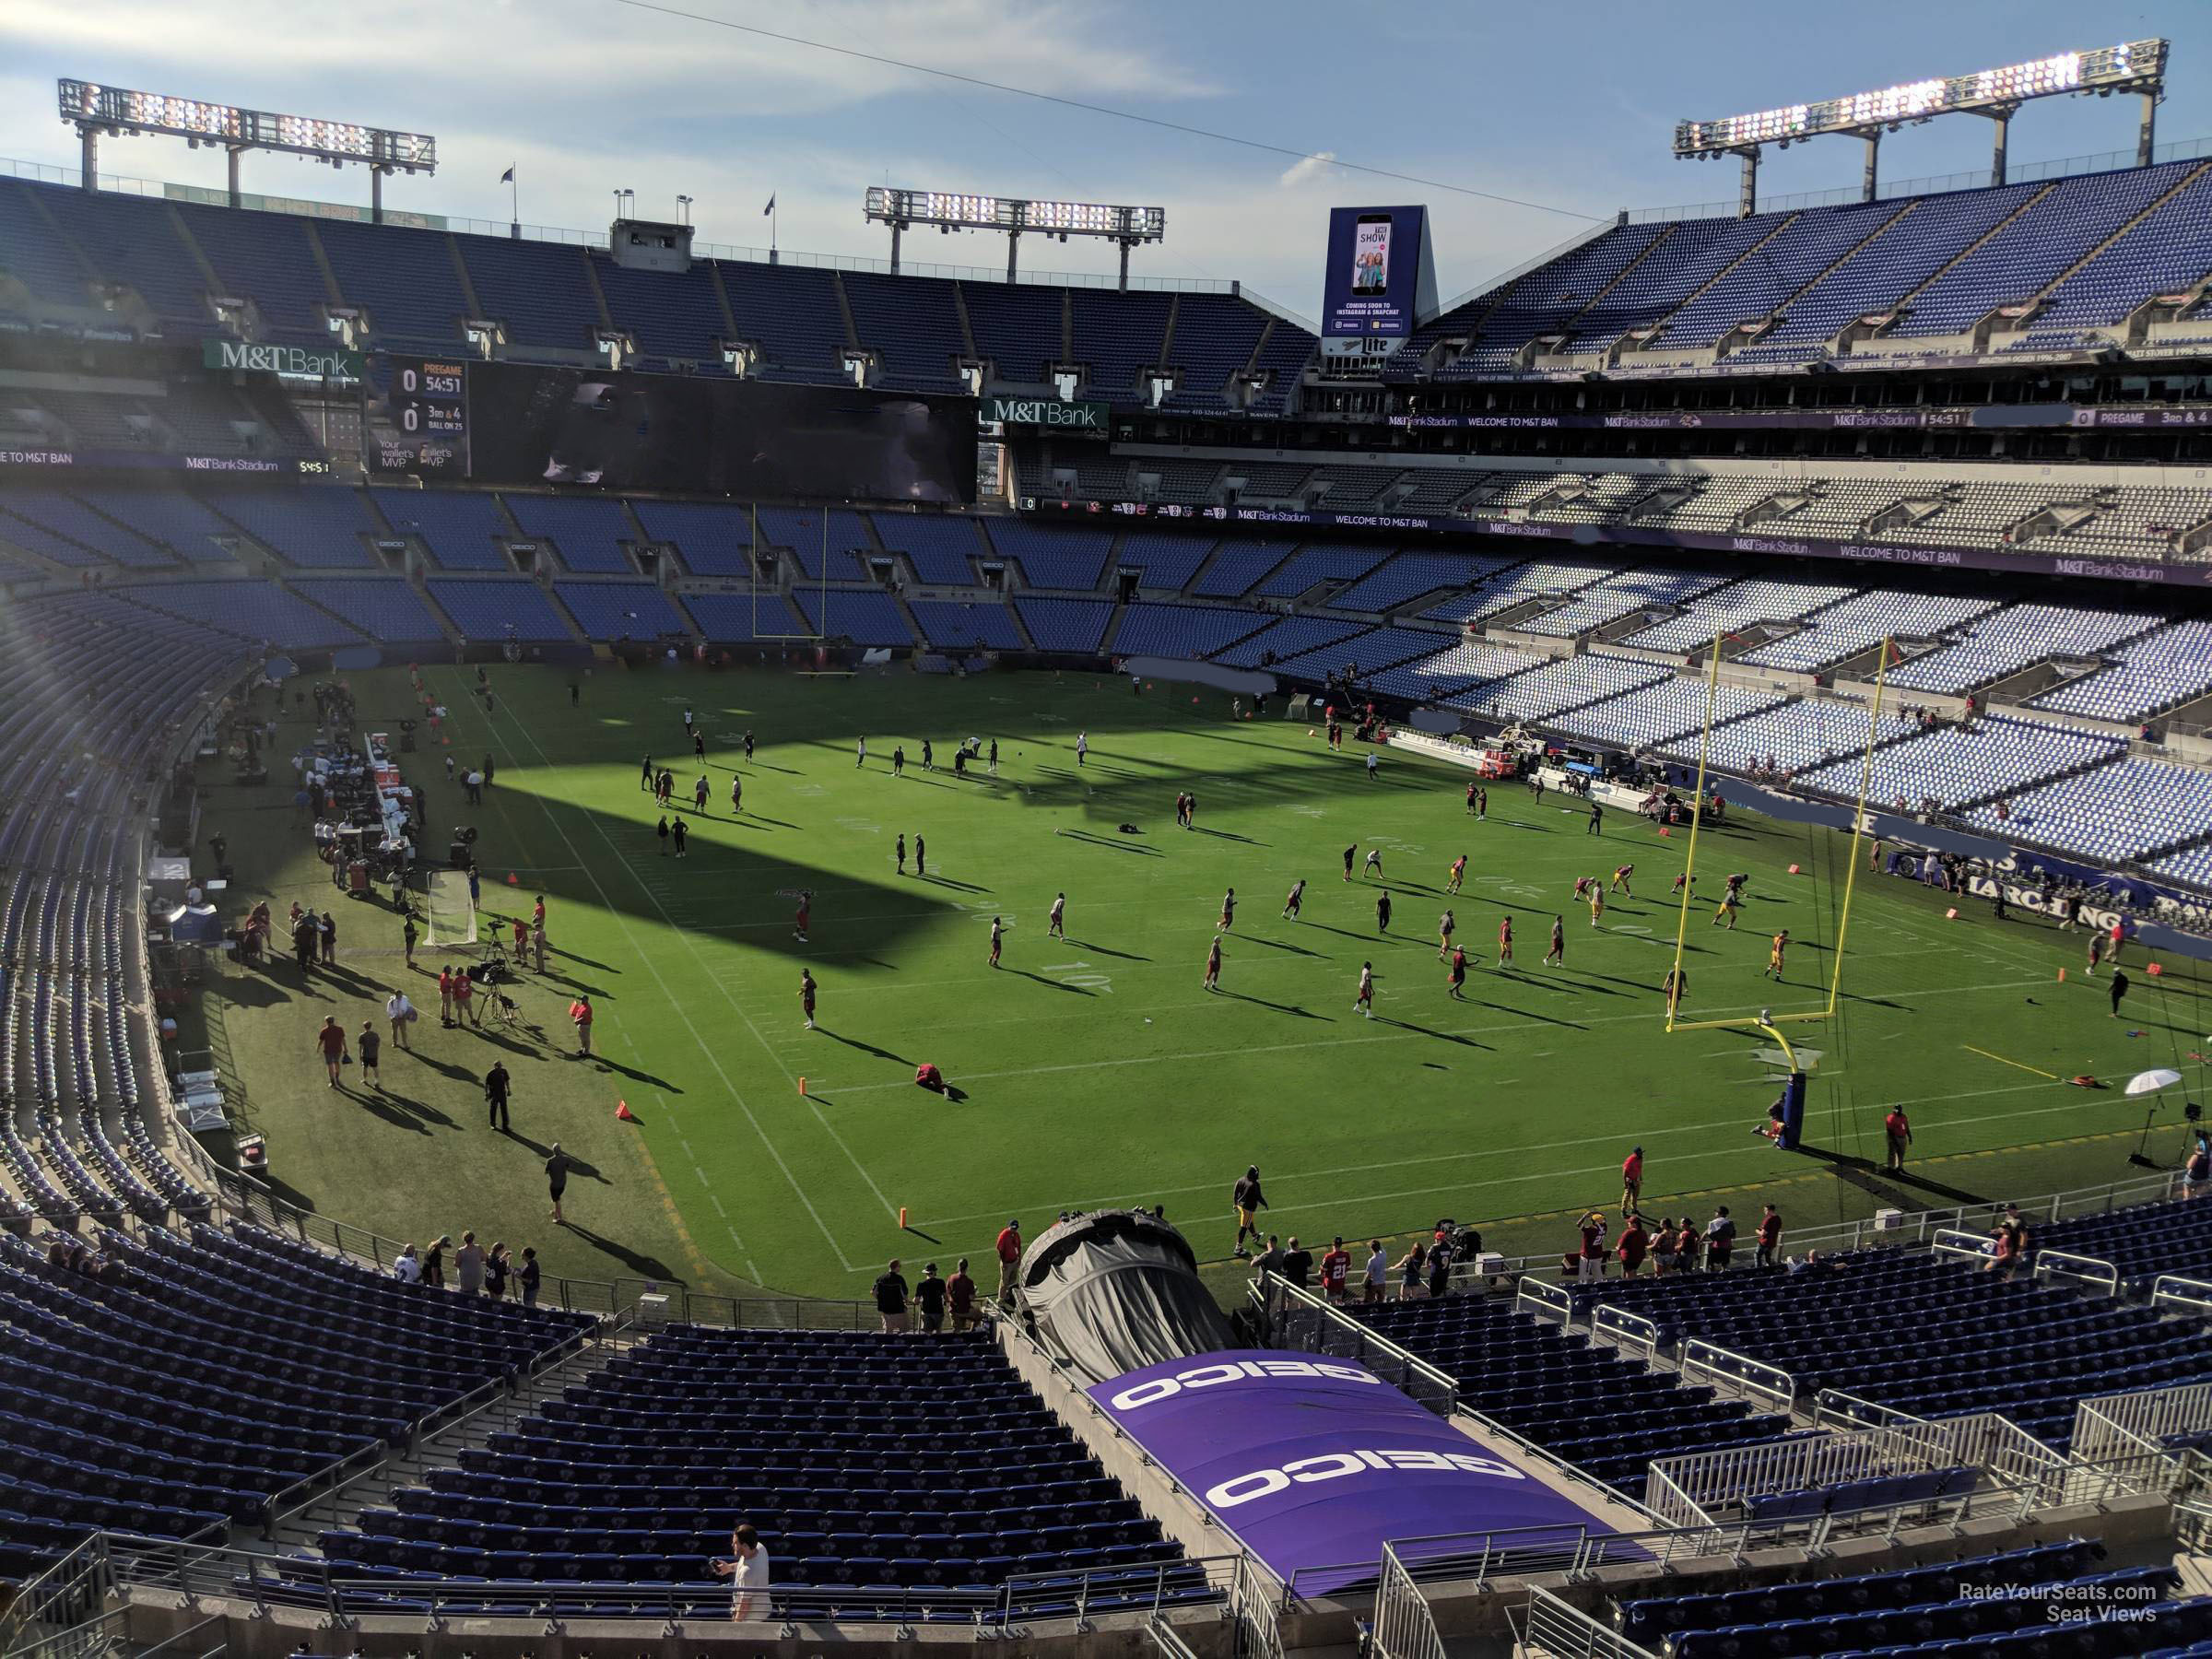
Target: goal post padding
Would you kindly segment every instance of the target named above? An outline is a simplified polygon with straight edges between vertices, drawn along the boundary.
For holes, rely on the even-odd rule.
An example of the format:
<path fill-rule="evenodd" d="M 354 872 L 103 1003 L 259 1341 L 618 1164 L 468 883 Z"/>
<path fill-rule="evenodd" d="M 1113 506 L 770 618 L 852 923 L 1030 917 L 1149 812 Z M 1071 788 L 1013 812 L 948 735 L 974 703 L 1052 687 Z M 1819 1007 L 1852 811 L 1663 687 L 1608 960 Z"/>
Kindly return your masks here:
<path fill-rule="evenodd" d="M 433 870 L 426 877 L 427 944 L 435 947 L 471 946 L 477 942 L 477 912 L 466 870 Z"/>

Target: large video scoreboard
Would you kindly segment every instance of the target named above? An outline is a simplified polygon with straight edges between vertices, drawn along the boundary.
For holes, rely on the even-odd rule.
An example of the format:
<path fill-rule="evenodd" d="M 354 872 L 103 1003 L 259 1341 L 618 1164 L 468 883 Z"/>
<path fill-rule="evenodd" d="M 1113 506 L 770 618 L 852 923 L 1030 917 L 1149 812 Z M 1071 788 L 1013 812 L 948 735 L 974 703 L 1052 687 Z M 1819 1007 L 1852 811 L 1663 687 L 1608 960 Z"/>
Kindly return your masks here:
<path fill-rule="evenodd" d="M 429 477 L 459 479 L 469 476 L 468 366 L 465 359 L 392 357 L 388 386 L 382 400 L 370 406 L 368 464 L 371 472 L 412 474 Z"/>

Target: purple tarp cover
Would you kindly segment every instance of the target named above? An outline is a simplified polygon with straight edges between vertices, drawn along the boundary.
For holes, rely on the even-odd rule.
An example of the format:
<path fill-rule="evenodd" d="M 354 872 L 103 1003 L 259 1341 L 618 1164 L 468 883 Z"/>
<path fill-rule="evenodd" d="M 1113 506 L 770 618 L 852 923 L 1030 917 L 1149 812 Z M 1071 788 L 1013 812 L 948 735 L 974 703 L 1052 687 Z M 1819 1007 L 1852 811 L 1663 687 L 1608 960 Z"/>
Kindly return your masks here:
<path fill-rule="evenodd" d="M 1236 1536 L 1284 1582 L 1300 1571 L 1300 1589 L 1324 1592 L 1373 1580 L 1384 1541 L 1435 1535 L 1553 1526 L 1615 1530 L 1510 1457 L 1456 1430 L 1359 1362 L 1276 1350 L 1226 1350 L 1146 1367 L 1089 1388 L 1090 1396 Z"/>

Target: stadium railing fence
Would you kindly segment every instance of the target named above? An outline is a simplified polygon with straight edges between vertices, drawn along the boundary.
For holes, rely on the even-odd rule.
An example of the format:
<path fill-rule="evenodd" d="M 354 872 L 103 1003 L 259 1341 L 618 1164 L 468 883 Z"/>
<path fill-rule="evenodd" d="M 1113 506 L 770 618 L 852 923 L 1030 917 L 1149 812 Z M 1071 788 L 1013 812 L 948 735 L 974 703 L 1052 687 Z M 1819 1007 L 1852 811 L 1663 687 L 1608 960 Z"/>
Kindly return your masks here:
<path fill-rule="evenodd" d="M 2212 1383 L 2190 1383 L 2078 1401 L 2071 1444 L 2077 1457 L 2115 1465 L 2140 1482 L 2142 1490 L 2171 1493 L 2188 1478 L 2189 1453 L 2168 1442 L 2177 1437 L 2198 1437 L 2212 1430 Z"/>
<path fill-rule="evenodd" d="M 1381 1574 L 1376 1594 L 1371 1650 L 1381 1659 L 1446 1659 L 1446 1650 L 1430 1605 L 1394 1548 L 1388 1542 L 1382 1547 Z"/>
<path fill-rule="evenodd" d="M 642 1324 L 689 1323 L 746 1327 L 823 1330 L 874 1329 L 878 1316 L 865 1301 L 781 1296 L 738 1297 L 700 1291 L 677 1283 L 629 1277 L 606 1281 L 546 1276 L 541 1282 L 539 1303 L 606 1317 L 634 1312 Z M 240 1218 L 389 1271 L 405 1246 L 382 1235 L 292 1205 L 253 1178 L 218 1165 L 193 1136 L 180 1132 L 174 1142 L 225 1212 Z"/>
<path fill-rule="evenodd" d="M 1508 1618 L 1517 1639 L 1517 1652 L 1546 1654 L 1550 1659 L 1655 1659 L 1649 1651 L 1630 1641 L 1603 1623 L 1541 1586 L 1531 1586 L 1526 1606 L 1508 1612 Z"/>
<path fill-rule="evenodd" d="M 1666 1525 L 1623 1532 L 1594 1525 L 1554 1525 L 1409 1536 L 1388 1540 L 1386 1547 L 1415 1583 L 1482 1589 L 1495 1582 L 1556 1574 L 1578 1577 L 1609 1567 L 1669 1568 L 1696 1559 L 1739 1558 L 1761 1548 L 1790 1548 L 1817 1553 L 1845 1537 L 1893 1541 L 1918 1526 L 1960 1521 L 1971 1512 L 1965 1500 L 1950 1500 L 1940 1517 L 1925 1499 L 1831 1508 L 1817 1513 Z M 2039 1506 L 2062 1500 L 2051 1493 L 2064 1488 L 2035 1486 L 1981 1494 L 1970 1506 L 1973 1518 L 2000 1522 L 2026 1520 Z M 1292 1576 L 1287 1605 L 1294 1607 L 1324 1594 L 1315 1584 L 1341 1582 L 1349 1571 L 1376 1571 L 1375 1561 L 1324 1564 L 1301 1569 Z M 2129 1490 L 2108 1472 L 2100 1488 L 2077 1487 L 2089 1494 L 2079 1501 L 2095 1501 L 2098 1488 L 2113 1497 Z"/>
<path fill-rule="evenodd" d="M 121 1635 L 133 1591 L 168 1597 L 194 1616 L 223 1603 L 263 1619 L 280 1608 L 322 1613 L 330 1630 L 348 1630 L 359 1618 L 406 1618 L 435 1630 L 452 1618 L 529 1618 L 546 1634 L 547 1622 L 584 1617 L 654 1620 L 669 1634 L 684 1620 L 728 1623 L 732 1591 L 715 1583 L 365 1577 L 327 1560 L 281 1557 L 194 1540 L 171 1541 L 104 1531 L 94 1534 L 24 1589 L 0 1623 L 0 1659 L 96 1659 Z M 795 1636 L 795 1621 L 865 1620 L 877 1625 L 964 1625 L 978 1630 L 1078 1628 L 1103 1612 L 1145 1614 L 1157 1620 L 1188 1610 L 1233 1606 L 1245 1569 L 1244 1556 L 1220 1555 L 1092 1571 L 1011 1577 L 996 1589 L 771 1584 L 767 1618 Z M 177 1653 L 197 1653 L 179 1633 Z"/>
<path fill-rule="evenodd" d="M 2068 1460 L 1996 1413 L 1912 1421 L 1682 1453 L 1653 1460 L 1645 1501 L 1663 1523 L 1676 1526 L 1711 1524 L 1759 1495 L 1816 1491 L 1854 1482 L 1972 1469 L 1981 1473 L 1973 1493 L 2011 1494 L 2015 1510 L 2022 1499 L 2040 1499 L 2066 1471 Z"/>
<path fill-rule="evenodd" d="M 1783 1244 L 1787 1253 L 1853 1251 L 1877 1246 L 1934 1245 L 1938 1234 L 1947 1230 L 1972 1233 L 1979 1228 L 1982 1241 L 2006 1213 L 2006 1202 L 1989 1201 L 1904 1214 L 1886 1221 L 1872 1218 L 1787 1231 Z M 2181 1195 L 2182 1173 L 2175 1170 L 2018 1200 L 2017 1208 L 2031 1227 L 2135 1205 L 2162 1202 Z M 1450 1279 L 1454 1289 L 1469 1289 L 1478 1281 L 1495 1277 L 1524 1276 L 1539 1272 L 1559 1273 L 1559 1255 L 1544 1254 L 1456 1262 Z M 1578 1315 L 1559 1312 L 1564 1323 L 1576 1323 Z"/>

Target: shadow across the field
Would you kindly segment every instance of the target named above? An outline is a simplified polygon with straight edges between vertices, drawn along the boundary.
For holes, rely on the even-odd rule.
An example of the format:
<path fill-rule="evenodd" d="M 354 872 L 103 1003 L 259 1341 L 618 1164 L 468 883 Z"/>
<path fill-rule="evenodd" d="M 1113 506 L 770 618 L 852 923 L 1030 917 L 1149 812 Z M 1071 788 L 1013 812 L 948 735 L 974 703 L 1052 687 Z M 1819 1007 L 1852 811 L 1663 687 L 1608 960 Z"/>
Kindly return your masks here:
<path fill-rule="evenodd" d="M 1581 1030 L 1588 1030 L 1587 1026 L 1581 1022 L 1559 1018 L 1524 1007 L 1517 1007 L 1469 998 L 1470 1001 L 1496 1012 L 1529 1020 Z"/>
<path fill-rule="evenodd" d="M 299 968 L 289 971 L 289 984 L 276 976 L 284 969 L 268 969 L 258 973 L 226 973 L 223 977 L 223 999 L 243 1008 L 269 1008 L 281 1002 L 291 1002 L 296 997 L 308 997 L 309 1002 L 331 1002 L 307 980 L 299 977 Z"/>
<path fill-rule="evenodd" d="M 809 948 L 765 918 L 787 891 L 838 889 L 840 912 L 870 916 L 870 944 L 880 956 L 895 958 L 900 940 L 956 913 L 958 897 L 990 893 L 991 888 L 935 872 L 877 881 L 807 856 L 806 824 L 781 853 L 759 837 L 713 845 L 711 858 L 691 864 L 692 881 L 679 885 L 673 879 L 686 866 L 665 862 L 638 843 L 639 825 L 588 800 L 506 789 L 498 800 L 504 811 L 491 819 L 502 841 L 526 836 L 550 858 L 571 853 L 573 867 L 546 870 L 534 891 L 544 892 L 556 920 L 562 902 L 612 910 L 651 925 L 688 930 L 745 926 L 749 946 L 765 952 L 806 958 Z M 554 948 L 548 951 L 548 969 L 578 964 L 608 975 L 624 971 L 606 962 Z M 487 912 L 505 923 L 501 898 L 487 888 Z M 759 913 L 733 918 L 732 903 L 743 903 Z M 593 990 L 555 971 L 544 979 Z M 688 947 L 680 937 L 672 943 L 679 959 Z"/>
<path fill-rule="evenodd" d="M 1070 936 L 1063 941 L 1072 948 L 1093 951 L 1120 959 L 1140 961 L 1149 961 L 1154 959 L 1136 953 L 1118 950 L 1089 941 Z"/>
<path fill-rule="evenodd" d="M 1223 987 L 1216 987 L 1218 994 L 1230 999 L 1253 1004 L 1299 1018 L 1334 1023 L 1333 1017 L 1316 1013 L 1300 1006 L 1280 1003 Z"/>
<path fill-rule="evenodd" d="M 1088 996 L 1095 994 L 1086 987 L 1060 982 L 1027 970 L 1012 969 L 1007 971 L 1020 977 L 1030 980 L 1041 985 L 1065 992 Z"/>
<path fill-rule="evenodd" d="M 1494 1046 L 1481 1042 L 1468 1036 L 1427 1026 L 1412 1021 L 1378 1014 L 1374 1018 L 1377 1023 L 1424 1035 L 1456 1045 L 1488 1051 Z"/>
<path fill-rule="evenodd" d="M 1357 933 L 1329 924 L 1301 918 L 1305 925 L 1329 932 L 1365 944 L 1383 944 L 1394 947 L 1423 946 L 1427 942 L 1411 935 L 1393 935 L 1385 933 Z"/>
<path fill-rule="evenodd" d="M 371 1087 L 342 1084 L 336 1092 L 361 1106 L 372 1115 L 395 1126 L 426 1135 L 431 1131 L 414 1117 L 390 1103 Z"/>
<path fill-rule="evenodd" d="M 987 893 L 994 890 L 987 886 L 961 881 L 939 875 L 924 875 L 919 878 L 934 885 L 972 893 Z"/>
<path fill-rule="evenodd" d="M 565 1230 L 570 1235 L 621 1264 L 632 1277 L 681 1285 L 688 1281 L 657 1257 L 639 1253 L 571 1218 L 566 1222 Z"/>
<path fill-rule="evenodd" d="M 413 1097 L 385 1088 L 358 1087 L 347 1091 L 374 1115 L 395 1125 L 427 1135 L 430 1132 L 425 1124 L 432 1124 L 446 1128 L 459 1128 L 459 1124 L 445 1113 Z"/>
<path fill-rule="evenodd" d="M 1911 1169 L 1900 1173 L 1878 1169 L 1868 1157 L 1835 1151 L 1807 1143 L 1794 1149 L 1830 1167 L 1840 1181 L 1861 1190 L 1882 1205 L 1901 1208 L 1926 1207 L 1910 1203 L 1914 1194 L 1933 1194 L 1958 1205 L 1978 1205 L 1991 1202 L 1986 1195 L 1941 1182 Z"/>
<path fill-rule="evenodd" d="M 818 1022 L 818 1031 L 842 1044 L 860 1050 L 902 1065 L 911 1065 L 915 1064 L 907 1057 L 877 1045 L 859 1039 L 845 1036 Z"/>
<path fill-rule="evenodd" d="M 1153 848 L 1135 844 L 1128 841 L 1101 836 L 1087 830 L 1063 829 L 1058 832 L 1064 837 L 1115 850 L 1155 858 L 1165 855 Z"/>
<path fill-rule="evenodd" d="M 612 1059 L 603 1053 L 595 1053 L 588 1056 L 578 1055 L 573 1057 L 595 1062 L 602 1070 L 613 1072 L 672 1096 L 680 1095 L 685 1092 L 682 1088 L 664 1078 L 635 1067 Z"/>

